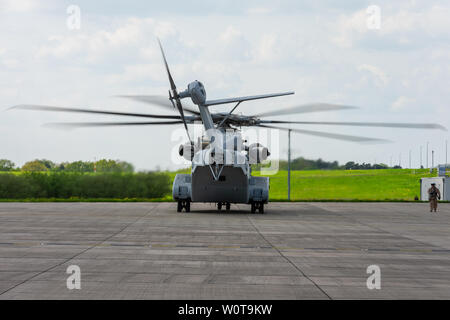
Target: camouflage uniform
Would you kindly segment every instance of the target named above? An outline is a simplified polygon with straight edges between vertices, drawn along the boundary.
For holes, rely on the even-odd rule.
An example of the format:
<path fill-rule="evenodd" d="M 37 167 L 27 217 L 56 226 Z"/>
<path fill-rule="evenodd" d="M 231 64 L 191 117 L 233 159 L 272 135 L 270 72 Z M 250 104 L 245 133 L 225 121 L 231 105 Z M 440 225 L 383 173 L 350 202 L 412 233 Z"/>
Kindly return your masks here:
<path fill-rule="evenodd" d="M 437 209 L 437 203 L 441 196 L 438 188 L 434 186 L 432 186 L 428 191 L 430 206 L 430 211 L 431 213 L 434 209 L 435 213 Z"/>

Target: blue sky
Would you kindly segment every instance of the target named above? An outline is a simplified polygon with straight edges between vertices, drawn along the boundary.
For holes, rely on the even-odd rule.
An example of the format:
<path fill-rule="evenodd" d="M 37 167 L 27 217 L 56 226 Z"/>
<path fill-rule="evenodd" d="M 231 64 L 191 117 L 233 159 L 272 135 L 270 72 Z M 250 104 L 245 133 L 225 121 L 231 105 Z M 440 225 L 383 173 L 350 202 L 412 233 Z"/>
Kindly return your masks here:
<path fill-rule="evenodd" d="M 102 158 L 124 159 L 133 163 L 140 169 L 173 168 L 180 166 L 172 161 L 172 152 L 183 140 L 171 141 L 173 127 L 84 129 L 64 131 L 41 127 L 45 122 L 112 119 L 108 117 L 99 117 L 3 110 L 12 105 L 29 103 L 162 113 L 168 112 L 148 105 L 133 103 L 112 97 L 119 94 L 167 94 L 168 83 L 156 42 L 156 36 L 161 37 L 177 86 L 182 89 L 191 81 L 197 79 L 203 81 L 210 99 L 293 90 L 296 96 L 243 103 L 238 112 L 249 114 L 310 102 L 339 103 L 360 106 L 359 110 L 289 116 L 295 120 L 426 122 L 437 122 L 449 128 L 450 71 L 450 6 L 447 1 L 345 1 L 225 1 L 103 1 L 62 1 L 0 0 L 0 113 L 0 158 L 12 159 L 18 166 L 31 159 L 46 158 L 57 161 L 92 160 Z M 292 146 L 294 155 L 328 160 L 390 163 L 391 156 L 396 164 L 401 153 L 403 166 L 408 165 L 408 152 L 412 150 L 413 166 L 419 166 L 419 148 L 430 141 L 430 149 L 436 150 L 436 162 L 445 162 L 444 148 L 449 132 L 377 128 L 310 126 L 301 128 L 390 139 L 394 143 L 377 145 L 362 145 L 294 134 Z M 67 7 L 73 3 L 81 9 L 81 29 L 72 31 L 67 28 Z M 381 11 L 380 29 L 367 29 L 368 5 L 377 5 Z M 282 132 L 279 149 L 284 159 L 287 146 L 286 134 Z M 227 110 L 228 105 L 213 110 Z"/>

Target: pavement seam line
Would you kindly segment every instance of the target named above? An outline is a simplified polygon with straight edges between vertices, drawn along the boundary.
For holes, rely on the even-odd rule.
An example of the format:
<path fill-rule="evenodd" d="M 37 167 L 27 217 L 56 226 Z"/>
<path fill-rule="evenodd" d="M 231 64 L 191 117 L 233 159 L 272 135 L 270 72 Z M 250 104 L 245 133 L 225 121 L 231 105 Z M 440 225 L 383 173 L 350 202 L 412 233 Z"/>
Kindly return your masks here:
<path fill-rule="evenodd" d="M 149 215 L 155 208 L 159 206 L 159 204 L 149 209 L 144 215 L 139 217 L 122 228 L 118 231 L 89 247 L 57 264 L 37 273 L 21 282 L 7 289 L 0 293 L 0 296 L 35 278 L 60 266 L 72 260 L 90 250 L 102 244 L 110 239 L 115 236 L 119 234 L 129 227 L 137 222 L 141 219 Z"/>
<path fill-rule="evenodd" d="M 332 298 L 316 283 L 309 277 L 294 263 L 286 256 L 275 246 L 263 235 L 255 225 L 247 213 L 247 218 L 250 223 L 257 233 L 262 237 L 264 241 L 270 245 L 273 249 L 277 251 L 280 256 L 282 257 L 298 271 L 301 275 L 307 279 L 329 299 L 332 300 Z"/>

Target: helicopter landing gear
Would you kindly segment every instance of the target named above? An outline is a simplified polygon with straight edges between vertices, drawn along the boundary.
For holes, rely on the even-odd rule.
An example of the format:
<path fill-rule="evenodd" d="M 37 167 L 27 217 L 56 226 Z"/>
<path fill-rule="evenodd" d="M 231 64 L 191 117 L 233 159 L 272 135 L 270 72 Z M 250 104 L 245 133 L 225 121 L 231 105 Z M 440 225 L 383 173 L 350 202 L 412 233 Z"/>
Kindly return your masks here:
<path fill-rule="evenodd" d="M 264 203 L 262 202 L 252 202 L 251 205 L 251 213 L 255 213 L 257 209 L 259 212 L 259 213 L 263 214 L 264 212 Z"/>
<path fill-rule="evenodd" d="M 184 208 L 186 212 L 190 212 L 190 201 L 188 200 L 178 200 L 177 208 L 177 212 L 182 212 L 183 208 Z"/>
<path fill-rule="evenodd" d="M 223 203 L 222 202 L 218 202 L 217 204 L 217 208 L 219 212 L 220 211 L 222 210 L 222 206 L 225 205 L 226 211 L 229 212 L 230 210 L 230 208 L 231 206 L 229 202 Z"/>

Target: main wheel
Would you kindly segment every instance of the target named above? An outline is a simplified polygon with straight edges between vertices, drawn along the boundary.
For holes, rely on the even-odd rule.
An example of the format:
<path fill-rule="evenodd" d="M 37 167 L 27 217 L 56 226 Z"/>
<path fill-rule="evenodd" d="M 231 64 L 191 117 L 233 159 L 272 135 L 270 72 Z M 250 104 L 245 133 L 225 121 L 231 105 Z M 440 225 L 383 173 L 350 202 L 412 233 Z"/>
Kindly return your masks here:
<path fill-rule="evenodd" d="M 182 202 L 181 200 L 178 200 L 177 207 L 177 212 L 181 212 L 183 207 Z"/>
<path fill-rule="evenodd" d="M 251 213 L 255 213 L 256 209 L 255 203 L 253 201 L 251 204 Z"/>
<path fill-rule="evenodd" d="M 264 203 L 261 202 L 259 206 L 259 213 L 263 214 L 264 212 Z"/>
<path fill-rule="evenodd" d="M 190 202 L 188 199 L 185 203 L 185 210 L 186 212 L 190 212 Z"/>
<path fill-rule="evenodd" d="M 229 212 L 230 210 L 230 204 L 228 201 L 226 204 L 226 211 Z"/>
<path fill-rule="evenodd" d="M 221 211 L 222 207 L 222 203 L 220 201 L 218 204 L 217 202 L 217 207 L 218 211 Z"/>

